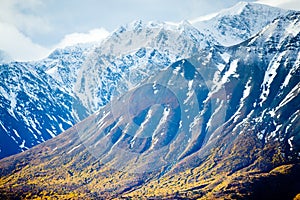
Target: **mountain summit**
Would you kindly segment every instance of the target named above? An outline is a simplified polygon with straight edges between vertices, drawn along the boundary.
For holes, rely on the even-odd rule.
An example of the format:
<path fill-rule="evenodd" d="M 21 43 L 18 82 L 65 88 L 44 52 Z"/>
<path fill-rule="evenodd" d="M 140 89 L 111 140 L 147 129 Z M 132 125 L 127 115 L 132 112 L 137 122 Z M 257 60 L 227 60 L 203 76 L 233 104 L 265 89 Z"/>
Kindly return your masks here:
<path fill-rule="evenodd" d="M 289 11 L 256 3 L 240 2 L 232 7 L 221 11 L 212 18 L 208 20 L 199 20 L 201 21 L 194 20 L 193 25 L 206 35 L 208 35 L 216 39 L 221 45 L 226 46 L 231 46 L 239 43 L 247 39 L 256 34 L 265 26 L 270 23 L 276 18 L 284 15 L 291 11 Z"/>

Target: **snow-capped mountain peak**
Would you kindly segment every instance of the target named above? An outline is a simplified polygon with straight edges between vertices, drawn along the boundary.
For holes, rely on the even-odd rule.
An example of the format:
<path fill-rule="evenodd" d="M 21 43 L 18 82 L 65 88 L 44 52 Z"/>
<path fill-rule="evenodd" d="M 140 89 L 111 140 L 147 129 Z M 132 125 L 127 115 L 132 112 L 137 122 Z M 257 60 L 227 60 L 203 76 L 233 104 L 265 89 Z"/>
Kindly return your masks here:
<path fill-rule="evenodd" d="M 138 20 L 123 26 L 122 26 L 115 31 L 99 46 L 98 51 L 101 51 L 102 54 L 111 55 L 117 55 L 126 54 L 130 52 L 134 51 L 138 49 L 142 46 L 146 46 L 155 48 L 160 49 L 173 49 L 174 45 L 179 45 L 180 41 L 178 41 L 181 35 L 188 31 L 193 31 L 194 38 L 199 38 L 198 41 L 203 40 L 209 40 L 213 41 L 213 39 L 209 37 L 207 38 L 188 22 L 186 21 L 176 24 L 174 23 L 156 22 L 153 21 L 146 23 L 140 20 Z M 198 44 L 199 48 L 203 48 L 207 46 L 207 42 L 203 42 Z M 159 42 L 164 39 L 163 43 Z M 192 39 L 191 37 L 184 39 Z"/>
<path fill-rule="evenodd" d="M 219 15 L 221 16 L 224 15 L 222 16 L 229 15 L 238 15 L 242 14 L 242 12 L 248 9 L 249 9 L 249 8 L 252 4 L 248 2 L 240 1 L 242 2 L 239 2 L 232 7 L 227 9 L 225 9 L 221 11 L 220 11 Z"/>
<path fill-rule="evenodd" d="M 151 22 L 145 23 L 139 20 L 120 27 L 114 32 L 96 48 L 89 56 L 83 65 L 75 86 L 75 91 L 78 97 L 80 97 L 86 106 L 93 112 L 110 100 L 110 96 L 121 78 L 128 80 L 127 85 L 123 87 L 119 86 L 117 88 L 126 88 L 129 86 L 133 86 L 152 74 L 167 67 L 173 62 L 179 59 L 187 58 L 198 51 L 208 47 L 216 42 L 211 37 L 207 37 L 194 27 L 190 23 L 186 21 L 177 24 L 173 24 L 161 22 Z"/>
<path fill-rule="evenodd" d="M 212 35 L 221 45 L 228 46 L 239 43 L 256 34 L 264 27 L 271 22 L 276 18 L 284 15 L 289 11 L 282 9 L 269 6 L 257 3 L 240 2 L 231 8 L 225 9 L 214 15 L 215 16 L 208 20 L 195 20 L 192 24 L 207 35 Z"/>

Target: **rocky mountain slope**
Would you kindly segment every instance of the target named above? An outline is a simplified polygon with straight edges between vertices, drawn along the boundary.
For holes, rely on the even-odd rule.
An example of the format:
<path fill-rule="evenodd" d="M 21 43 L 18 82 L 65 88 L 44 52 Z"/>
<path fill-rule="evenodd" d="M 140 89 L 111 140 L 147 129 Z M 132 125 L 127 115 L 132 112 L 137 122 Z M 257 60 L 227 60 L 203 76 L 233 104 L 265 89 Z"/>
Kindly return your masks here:
<path fill-rule="evenodd" d="M 225 44 L 219 38 L 230 38 L 226 44 L 236 44 L 241 41 L 247 39 L 275 18 L 287 12 L 287 11 L 256 4 L 241 3 L 231 9 L 222 12 L 217 16 L 209 21 L 201 22 L 192 25 L 186 21 L 176 24 L 178 25 L 154 22 L 145 23 L 137 21 L 119 28 L 100 44 L 85 44 L 56 50 L 47 58 L 40 61 L 25 63 L 11 62 L 0 66 L 1 74 L 1 88 L 0 92 L 2 109 L 0 121 L 2 125 L 0 133 L 5 139 L 0 145 L 0 158 L 17 153 L 55 136 L 75 123 L 83 119 L 108 103 L 112 96 L 117 96 L 135 87 L 143 80 L 155 74 L 160 70 L 165 69 L 175 61 L 190 57 L 203 49 L 208 50 L 217 44 Z M 48 107 L 43 106 L 38 109 L 33 106 L 27 106 L 23 109 L 22 105 L 42 105 L 46 101 L 40 99 L 40 94 L 50 103 Z M 29 73 L 33 80 L 22 77 L 21 73 Z M 210 24 L 215 28 L 208 27 L 213 33 L 207 31 L 206 24 Z M 56 113 L 60 113 L 61 120 L 56 120 Z M 53 95 L 59 90 L 60 97 L 53 97 Z M 24 98 L 18 93 L 25 93 Z M 48 121 L 49 125 L 41 125 Z M 45 117 L 40 117 L 41 111 Z M 221 34 L 225 31 L 226 37 Z M 43 86 L 39 87 L 40 81 Z"/>
<path fill-rule="evenodd" d="M 25 63 L 12 63 L 8 64 L 3 64 L 0 69 L 0 87 L 1 95 L 0 114 L 1 118 L 0 125 L 1 140 L 0 145 L 0 155 L 3 157 L 23 151 L 33 146 L 53 137 L 63 131 L 69 128 L 74 124 L 74 120 L 69 111 L 72 107 L 71 102 L 73 101 L 72 97 L 65 92 L 52 78 L 42 71 L 37 71 L 33 70 Z M 54 82 L 50 85 L 48 82 Z"/>
<path fill-rule="evenodd" d="M 2 139 L 0 143 L 0 156 L 1 158 L 18 153 L 47 140 L 54 137 L 69 128 L 81 119 L 87 116 L 86 110 L 78 99 L 71 91 L 70 81 L 74 81 L 76 74 L 76 68 L 78 69 L 83 61 L 83 51 L 78 47 L 74 47 L 75 51 L 70 48 L 53 52 L 47 59 L 36 62 L 19 62 L 3 63 L 0 67 L 0 95 L 0 102 L 1 108 L 0 117 L 0 133 Z"/>
<path fill-rule="evenodd" d="M 299 80 L 300 72 L 300 13 L 295 11 L 278 18 L 254 36 L 240 44 L 229 47 L 213 46 L 194 52 L 189 58 L 177 61 L 145 78 L 142 83 L 132 88 L 128 87 L 128 79 L 120 79 L 117 85 L 126 86 L 124 91 L 95 113 L 55 138 L 17 155 L 0 160 L 1 185 L 0 192 L 3 198 L 22 197 L 27 198 L 56 196 L 62 198 L 115 198 L 192 199 L 198 198 L 209 199 L 251 199 L 256 198 L 293 199 L 299 192 L 300 120 L 300 84 Z"/>

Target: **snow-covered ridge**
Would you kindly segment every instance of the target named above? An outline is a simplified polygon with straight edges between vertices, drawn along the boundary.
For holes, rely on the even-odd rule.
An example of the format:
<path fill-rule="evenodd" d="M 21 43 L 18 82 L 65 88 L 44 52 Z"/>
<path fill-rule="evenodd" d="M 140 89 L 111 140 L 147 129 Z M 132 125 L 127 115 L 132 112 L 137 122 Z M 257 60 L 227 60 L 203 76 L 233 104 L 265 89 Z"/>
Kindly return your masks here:
<path fill-rule="evenodd" d="M 161 22 L 153 22 L 153 21 L 146 23 L 140 20 L 139 21 L 135 21 L 126 25 L 122 26 L 111 34 L 97 49 L 99 53 L 109 55 L 123 55 L 129 53 L 138 49 L 142 47 L 151 47 L 171 52 L 174 48 L 174 53 L 178 53 L 180 47 L 185 47 L 189 49 L 183 50 L 179 53 L 184 53 L 189 52 L 191 46 L 184 46 L 180 43 L 184 42 L 188 42 L 188 40 L 192 40 L 193 44 L 192 45 L 202 49 L 203 48 L 207 47 L 208 43 L 214 42 L 213 38 L 207 37 L 194 27 L 190 23 L 186 21 L 177 24 L 173 24 Z"/>
<path fill-rule="evenodd" d="M 114 90 L 121 88 L 126 88 L 125 91 L 140 83 L 146 78 L 167 67 L 173 62 L 180 59 L 187 58 L 196 53 L 202 49 L 207 48 L 215 43 L 213 39 L 204 35 L 187 21 L 184 21 L 178 24 L 172 24 L 160 22 L 151 22 L 145 23 L 141 21 L 135 21 L 131 23 L 121 27 L 114 32 L 95 49 L 89 56 L 79 72 L 79 76 L 75 85 L 75 93 L 83 102 L 88 109 L 93 112 L 108 102 Z M 122 79 L 121 84 L 118 81 Z"/>
<path fill-rule="evenodd" d="M 80 97 L 83 101 L 85 106 L 89 108 L 93 112 L 110 100 L 110 96 L 112 92 L 116 87 L 116 83 L 120 78 L 127 79 L 127 83 L 122 86 L 118 85 L 118 87 L 125 88 L 131 87 L 156 71 L 165 68 L 171 63 L 179 59 L 187 58 L 201 50 L 220 44 L 224 44 L 222 40 L 226 39 L 227 44 L 234 45 L 249 38 L 277 17 L 288 11 L 259 4 L 253 4 L 242 2 L 231 8 L 223 11 L 210 20 L 203 22 L 204 26 L 198 26 L 185 21 L 179 23 L 149 22 L 144 22 L 139 20 L 120 27 L 104 40 L 100 46 L 96 47 L 95 51 L 89 55 L 86 62 L 84 63 L 75 86 L 76 95 Z M 219 28 L 220 23 L 225 28 Z M 107 73 L 106 68 L 111 72 Z M 236 24 L 231 23 L 236 21 Z"/>
<path fill-rule="evenodd" d="M 241 42 L 249 38 L 257 33 L 264 27 L 271 22 L 276 18 L 284 15 L 289 11 L 282 9 L 256 3 L 241 2 L 228 9 L 223 10 L 216 14 L 210 19 L 206 20 L 195 20 L 192 24 L 200 30 L 206 35 L 211 35 L 222 45 L 226 46 L 230 46 Z"/>
<path fill-rule="evenodd" d="M 239 2 L 235 5 L 234 6 L 229 8 L 223 9 L 222 10 L 218 12 L 212 13 L 189 20 L 192 23 L 190 24 L 195 24 L 200 23 L 206 21 L 212 20 L 214 18 L 219 18 L 223 16 L 233 15 L 237 15 L 241 14 L 245 7 L 246 6 L 250 5 L 251 4 L 255 4 L 253 3 L 246 2 L 240 1 L 242 2 Z"/>

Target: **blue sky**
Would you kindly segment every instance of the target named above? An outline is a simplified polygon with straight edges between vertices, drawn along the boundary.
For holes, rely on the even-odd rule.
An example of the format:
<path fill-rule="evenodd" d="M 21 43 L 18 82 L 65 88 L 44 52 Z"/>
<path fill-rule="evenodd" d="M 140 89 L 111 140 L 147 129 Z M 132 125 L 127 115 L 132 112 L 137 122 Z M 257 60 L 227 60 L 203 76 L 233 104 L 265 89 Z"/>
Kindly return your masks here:
<path fill-rule="evenodd" d="M 8 53 L 13 58 L 21 61 L 38 59 L 44 57 L 53 49 L 59 47 L 63 47 L 74 43 L 74 41 L 85 41 L 100 40 L 108 35 L 112 31 L 116 29 L 121 25 L 139 19 L 146 21 L 152 20 L 157 21 L 167 21 L 178 22 L 184 20 L 191 20 L 201 16 L 220 11 L 222 9 L 230 7 L 240 1 L 236 0 L 216 0 L 214 1 L 208 0 L 117 0 L 103 1 L 105 0 L 4 0 L 0 0 L 0 49 Z M 300 10 L 300 0 L 259 0 L 259 2 L 279 7 Z"/>

